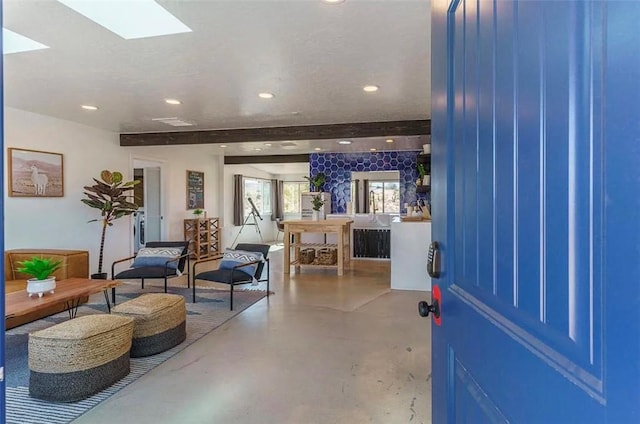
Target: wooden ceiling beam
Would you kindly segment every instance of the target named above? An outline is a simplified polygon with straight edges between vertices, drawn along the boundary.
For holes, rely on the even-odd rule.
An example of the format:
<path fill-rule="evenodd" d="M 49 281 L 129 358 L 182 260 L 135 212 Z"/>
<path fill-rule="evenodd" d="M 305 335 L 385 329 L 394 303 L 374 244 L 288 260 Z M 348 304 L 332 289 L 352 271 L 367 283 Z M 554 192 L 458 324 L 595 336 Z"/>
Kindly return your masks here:
<path fill-rule="evenodd" d="M 156 146 L 202 144 L 252 142 L 282 141 L 374 137 L 409 136 L 431 134 L 431 120 L 412 120 L 410 121 L 395 121 L 300 126 L 213 130 L 147 133 L 120 134 L 120 146 Z"/>
<path fill-rule="evenodd" d="M 227 165 L 250 164 L 261 164 L 284 163 L 309 163 L 309 154 L 293 154 L 291 155 L 274 155 L 252 156 L 224 156 L 224 164 Z"/>

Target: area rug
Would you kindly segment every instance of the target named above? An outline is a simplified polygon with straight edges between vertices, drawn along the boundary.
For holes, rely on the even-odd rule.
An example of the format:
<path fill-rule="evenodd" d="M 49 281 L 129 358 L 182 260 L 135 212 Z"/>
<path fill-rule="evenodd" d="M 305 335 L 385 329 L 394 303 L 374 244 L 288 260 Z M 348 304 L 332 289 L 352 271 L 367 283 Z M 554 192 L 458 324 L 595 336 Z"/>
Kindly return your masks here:
<path fill-rule="evenodd" d="M 131 373 L 116 384 L 93 396 L 82 401 L 71 403 L 52 403 L 31 398 L 28 393 L 29 376 L 27 350 L 28 334 L 68 319 L 68 314 L 64 312 L 6 331 L 5 335 L 6 387 L 6 423 L 21 424 L 53 424 L 70 422 L 168 359 L 265 296 L 267 292 L 258 287 L 246 290 L 234 290 L 234 310 L 229 312 L 229 292 L 225 291 L 198 287 L 196 303 L 192 303 L 191 291 L 185 288 L 169 287 L 169 292 L 185 296 L 187 311 L 187 339 L 180 345 L 159 354 L 143 358 L 131 358 Z M 145 285 L 145 289 L 141 290 L 140 283 L 125 283 L 117 289 L 117 304 L 138 296 L 143 293 L 163 292 L 162 287 Z M 104 298 L 101 294 L 92 296 L 89 303 L 78 308 L 78 316 L 107 312 Z"/>

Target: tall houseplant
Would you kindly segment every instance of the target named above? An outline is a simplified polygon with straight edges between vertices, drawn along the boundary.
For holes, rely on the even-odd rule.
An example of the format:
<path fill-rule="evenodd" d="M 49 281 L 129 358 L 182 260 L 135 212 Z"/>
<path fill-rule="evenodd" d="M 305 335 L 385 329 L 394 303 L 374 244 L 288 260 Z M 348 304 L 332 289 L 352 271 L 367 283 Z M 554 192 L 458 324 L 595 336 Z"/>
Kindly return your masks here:
<path fill-rule="evenodd" d="M 137 180 L 123 182 L 123 176 L 120 172 L 114 171 L 103 170 L 100 175 L 100 180 L 93 178 L 95 184 L 93 185 L 84 187 L 86 198 L 80 200 L 90 207 L 100 210 L 101 217 L 88 222 L 102 222 L 102 228 L 99 254 L 98 273 L 91 277 L 100 278 L 106 278 L 106 273 L 102 273 L 103 258 L 106 230 L 108 226 L 112 226 L 115 220 L 131 214 L 139 208 L 133 201 L 133 195 L 129 193 L 139 181 Z"/>

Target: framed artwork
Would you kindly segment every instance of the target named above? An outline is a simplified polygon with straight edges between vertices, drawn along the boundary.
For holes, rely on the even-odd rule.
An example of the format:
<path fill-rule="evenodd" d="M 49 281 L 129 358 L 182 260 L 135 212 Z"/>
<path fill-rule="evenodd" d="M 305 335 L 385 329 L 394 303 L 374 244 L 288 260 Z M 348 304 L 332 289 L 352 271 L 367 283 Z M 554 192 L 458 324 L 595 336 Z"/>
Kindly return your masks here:
<path fill-rule="evenodd" d="M 8 148 L 9 197 L 63 197 L 64 193 L 63 168 L 63 155 L 59 153 L 13 148 Z"/>
<path fill-rule="evenodd" d="M 187 192 L 187 209 L 204 209 L 204 172 L 202 172 L 187 170 L 186 186 Z"/>

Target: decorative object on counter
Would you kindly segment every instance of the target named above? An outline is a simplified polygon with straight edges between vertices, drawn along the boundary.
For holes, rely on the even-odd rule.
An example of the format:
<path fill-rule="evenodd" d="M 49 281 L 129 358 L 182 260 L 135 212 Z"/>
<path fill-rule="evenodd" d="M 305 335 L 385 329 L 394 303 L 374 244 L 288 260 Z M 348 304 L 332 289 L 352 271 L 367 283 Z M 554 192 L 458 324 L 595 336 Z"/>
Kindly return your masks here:
<path fill-rule="evenodd" d="M 423 154 L 430 154 L 431 152 L 431 145 L 430 143 L 428 144 L 423 144 Z"/>
<path fill-rule="evenodd" d="M 322 187 L 326 180 L 326 177 L 324 173 L 317 173 L 316 175 L 308 176 L 302 176 L 307 180 L 308 180 L 311 186 L 312 191 L 315 192 L 321 191 Z"/>
<path fill-rule="evenodd" d="M 320 265 L 335 265 L 337 262 L 337 249 L 331 248 L 320 248 L 318 250 L 317 263 Z"/>
<path fill-rule="evenodd" d="M 300 263 L 305 264 L 310 264 L 314 262 L 315 258 L 315 252 L 316 252 L 314 248 L 306 248 L 300 250 Z"/>
<path fill-rule="evenodd" d="M 115 171 L 103 170 L 100 175 L 101 180 L 93 179 L 96 184 L 89 186 L 84 186 L 84 194 L 87 198 L 80 200 L 90 207 L 101 210 L 101 218 L 88 221 L 91 222 L 100 221 L 102 225 L 100 248 L 99 253 L 98 270 L 97 274 L 92 274 L 91 278 L 99 278 L 106 279 L 107 275 L 102 272 L 104 246 L 107 226 L 112 226 L 115 220 L 134 213 L 138 208 L 137 204 L 132 201 L 134 195 L 126 193 L 133 190 L 135 185 L 140 182 L 136 180 L 124 182 L 122 173 Z"/>
<path fill-rule="evenodd" d="M 195 219 L 196 217 L 197 219 L 206 217 L 206 214 L 204 210 L 197 208 L 198 209 L 194 209 L 192 213 Z"/>
<path fill-rule="evenodd" d="M 313 216 L 313 220 L 318 221 L 320 218 L 320 210 L 324 204 L 325 203 L 320 194 L 318 194 L 313 196 L 312 201 Z"/>
<path fill-rule="evenodd" d="M 62 261 L 58 260 L 53 260 L 52 258 L 34 257 L 31 259 L 18 262 L 19 267 L 16 271 L 29 275 L 33 277 L 33 278 L 27 280 L 27 292 L 30 298 L 34 294 L 38 294 L 38 297 L 42 297 L 45 292 L 53 293 L 56 286 L 55 276 L 51 276 L 55 271 L 61 267 Z"/>
<path fill-rule="evenodd" d="M 424 177 L 422 179 L 422 185 L 429 186 L 431 182 L 431 176 L 429 175 L 424 175 Z"/>

